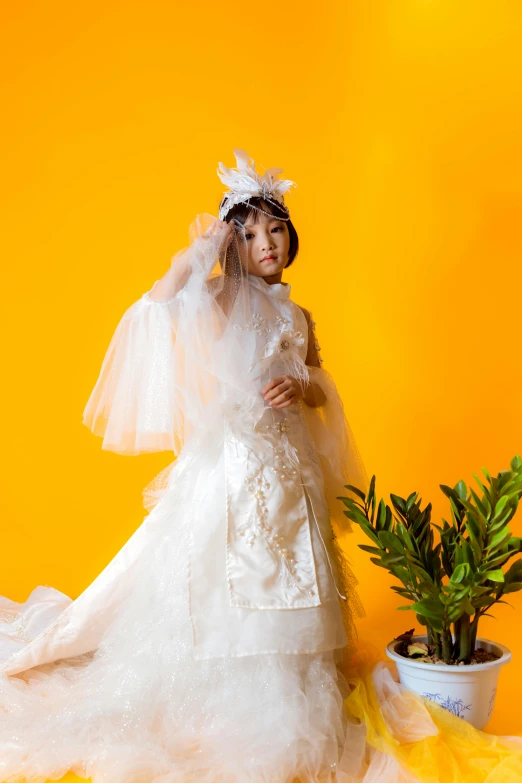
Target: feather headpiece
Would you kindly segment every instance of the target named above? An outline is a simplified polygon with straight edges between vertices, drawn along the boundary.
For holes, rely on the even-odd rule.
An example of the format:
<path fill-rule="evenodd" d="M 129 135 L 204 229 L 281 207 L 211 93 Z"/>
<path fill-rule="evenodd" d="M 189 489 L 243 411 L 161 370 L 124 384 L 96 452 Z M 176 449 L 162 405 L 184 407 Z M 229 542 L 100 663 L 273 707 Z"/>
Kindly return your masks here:
<path fill-rule="evenodd" d="M 250 158 L 247 152 L 239 147 L 233 150 L 236 159 L 237 169 L 229 168 L 219 161 L 217 172 L 220 179 L 225 185 L 229 186 L 230 190 L 224 192 L 224 202 L 219 211 L 219 219 L 223 220 L 230 209 L 236 204 L 247 201 L 252 197 L 262 197 L 268 201 L 275 200 L 288 212 L 283 195 L 289 188 L 298 184 L 290 180 L 278 180 L 276 176 L 282 172 L 282 168 L 271 168 L 266 170 L 262 177 L 255 169 L 254 160 Z"/>

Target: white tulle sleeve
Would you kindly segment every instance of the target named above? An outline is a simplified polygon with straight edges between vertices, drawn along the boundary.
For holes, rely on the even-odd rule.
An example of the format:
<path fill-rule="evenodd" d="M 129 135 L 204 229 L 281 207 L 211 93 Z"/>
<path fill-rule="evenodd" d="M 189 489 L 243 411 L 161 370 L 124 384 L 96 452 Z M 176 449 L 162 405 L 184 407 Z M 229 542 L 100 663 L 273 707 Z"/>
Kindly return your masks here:
<path fill-rule="evenodd" d="M 175 329 L 184 292 L 183 290 L 167 301 L 156 301 L 150 298 L 150 291 L 129 307 L 118 324 L 106 352 L 97 381 L 91 393 L 83 413 L 83 423 L 96 435 L 103 437 L 102 449 L 128 455 L 168 450 L 178 453 L 183 436 L 183 421 L 179 404 L 175 362 Z"/>
<path fill-rule="evenodd" d="M 83 422 L 94 434 L 103 437 L 102 448 L 125 455 L 171 450 L 178 456 L 187 440 L 196 430 L 204 431 L 220 400 L 219 389 L 226 383 L 234 385 L 235 377 L 242 372 L 234 332 L 230 325 L 225 339 L 230 290 L 237 293 L 236 281 L 232 273 L 218 275 L 227 239 L 222 222 L 205 212 L 196 217 L 189 229 L 190 243 L 175 254 L 165 275 L 126 310 L 116 328 L 106 352 L 98 378 L 84 409 Z"/>

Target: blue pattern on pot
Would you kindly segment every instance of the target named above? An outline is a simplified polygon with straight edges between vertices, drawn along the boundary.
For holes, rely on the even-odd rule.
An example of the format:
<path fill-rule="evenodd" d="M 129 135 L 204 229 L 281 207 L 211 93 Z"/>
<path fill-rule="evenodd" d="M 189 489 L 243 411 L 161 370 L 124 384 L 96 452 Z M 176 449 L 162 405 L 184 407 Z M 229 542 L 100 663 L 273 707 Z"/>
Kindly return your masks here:
<path fill-rule="evenodd" d="M 489 702 L 488 713 L 488 717 L 491 715 L 493 710 L 497 688 L 495 687 L 492 692 Z"/>
<path fill-rule="evenodd" d="M 472 704 L 465 705 L 462 699 L 456 699 L 449 696 L 444 697 L 439 693 L 425 693 L 421 694 L 435 702 L 454 715 L 460 718 L 464 718 L 464 711 L 471 709 Z"/>

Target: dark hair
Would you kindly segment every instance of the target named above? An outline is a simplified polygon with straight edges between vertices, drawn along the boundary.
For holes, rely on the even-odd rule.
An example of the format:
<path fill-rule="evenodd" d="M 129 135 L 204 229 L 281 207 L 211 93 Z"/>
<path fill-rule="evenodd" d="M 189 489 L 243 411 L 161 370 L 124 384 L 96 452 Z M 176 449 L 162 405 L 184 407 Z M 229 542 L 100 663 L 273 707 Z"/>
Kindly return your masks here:
<path fill-rule="evenodd" d="M 255 206 L 259 207 L 272 215 L 276 218 L 287 218 L 288 214 L 283 207 L 278 204 L 264 201 L 262 197 L 257 196 L 255 197 L 250 197 L 248 202 L 243 202 L 235 205 L 229 210 L 224 219 L 229 222 L 234 218 L 244 225 L 248 217 L 253 213 L 254 223 L 259 221 L 259 211 L 253 207 Z M 288 230 L 290 239 L 288 257 L 288 261 L 285 268 L 289 267 L 293 262 L 299 250 L 299 241 L 297 232 L 291 220 L 285 220 Z M 219 210 L 223 206 L 224 198 L 220 203 Z"/>

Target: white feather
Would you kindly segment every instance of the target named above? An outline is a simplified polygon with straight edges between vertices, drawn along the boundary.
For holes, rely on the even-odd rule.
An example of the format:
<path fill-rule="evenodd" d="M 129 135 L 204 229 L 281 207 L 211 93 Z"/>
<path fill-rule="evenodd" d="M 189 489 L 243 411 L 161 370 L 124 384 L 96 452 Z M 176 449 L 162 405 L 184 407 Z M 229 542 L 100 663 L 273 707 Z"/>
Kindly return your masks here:
<path fill-rule="evenodd" d="M 290 187 L 298 185 L 290 180 L 280 180 L 276 178 L 284 169 L 273 167 L 266 170 L 262 177 L 256 170 L 254 160 L 248 155 L 247 151 L 241 148 L 234 148 L 233 152 L 236 159 L 236 169 L 230 168 L 219 162 L 217 172 L 221 182 L 231 189 L 224 194 L 227 207 L 245 201 L 249 198 L 257 196 L 270 197 L 280 202 L 283 195 Z"/>

